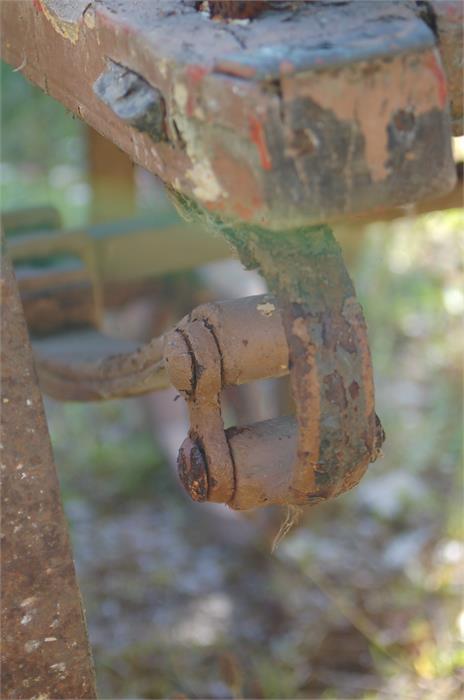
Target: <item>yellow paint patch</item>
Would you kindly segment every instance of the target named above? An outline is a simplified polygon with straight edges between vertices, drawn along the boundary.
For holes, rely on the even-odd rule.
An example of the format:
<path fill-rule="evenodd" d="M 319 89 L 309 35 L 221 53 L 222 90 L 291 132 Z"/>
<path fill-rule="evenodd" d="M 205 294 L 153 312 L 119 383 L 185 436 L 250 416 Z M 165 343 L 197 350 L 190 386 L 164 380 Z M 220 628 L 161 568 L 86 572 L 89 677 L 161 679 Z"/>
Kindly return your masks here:
<path fill-rule="evenodd" d="M 184 112 L 186 107 L 188 98 L 188 94 L 187 89 L 185 85 L 181 83 L 175 83 L 174 88 L 174 98 L 179 109 Z"/>
<path fill-rule="evenodd" d="M 56 15 L 47 5 L 44 0 L 42 3 L 42 9 L 44 14 L 50 22 L 57 33 L 74 44 L 78 41 L 80 27 L 78 23 L 66 21 Z"/>
<path fill-rule="evenodd" d="M 175 121 L 185 143 L 187 153 L 192 163 L 192 167 L 184 173 L 193 185 L 192 192 L 198 199 L 204 202 L 211 202 L 227 195 L 222 189 L 209 160 L 200 146 L 200 140 L 197 136 L 198 125 L 185 114 L 188 101 L 188 88 L 181 82 L 176 82 L 173 91 L 175 106 Z M 199 118 L 198 112 L 195 116 Z"/>
<path fill-rule="evenodd" d="M 189 178 L 194 185 L 193 190 L 193 194 L 201 200 L 206 202 L 217 200 L 223 193 L 222 189 L 208 160 L 204 158 L 201 162 L 197 162 L 191 169 L 186 172 L 187 177 Z"/>
<path fill-rule="evenodd" d="M 257 305 L 257 309 L 261 315 L 268 317 L 272 316 L 273 312 L 274 312 L 276 307 L 271 303 L 269 302 L 265 302 L 267 303 L 259 304 Z"/>

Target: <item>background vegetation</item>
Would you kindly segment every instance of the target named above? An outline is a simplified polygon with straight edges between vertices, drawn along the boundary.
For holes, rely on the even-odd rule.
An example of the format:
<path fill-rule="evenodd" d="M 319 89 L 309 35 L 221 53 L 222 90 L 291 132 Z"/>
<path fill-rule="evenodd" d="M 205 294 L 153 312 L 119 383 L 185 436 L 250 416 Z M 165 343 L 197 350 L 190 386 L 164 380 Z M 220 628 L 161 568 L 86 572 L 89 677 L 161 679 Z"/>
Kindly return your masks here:
<path fill-rule="evenodd" d="M 285 513 L 275 512 L 238 516 L 208 506 L 196 507 L 183 497 L 157 433 L 147 400 L 88 405 L 47 403 L 51 431 L 85 604 L 102 698 L 401 698 L 448 699 L 462 697 L 464 678 L 462 589 L 464 570 L 461 467 L 464 215 L 457 209 L 368 227 L 349 246 L 350 268 L 368 320 L 375 369 L 378 410 L 387 434 L 383 459 L 372 466 L 359 488 L 332 503 L 309 510 L 273 555 L 269 545 Z M 54 203 L 68 226 L 87 221 L 90 194 L 85 171 L 85 130 L 57 104 L 3 66 L 1 176 L 3 209 Z M 166 411 L 173 396 L 166 395 Z"/>

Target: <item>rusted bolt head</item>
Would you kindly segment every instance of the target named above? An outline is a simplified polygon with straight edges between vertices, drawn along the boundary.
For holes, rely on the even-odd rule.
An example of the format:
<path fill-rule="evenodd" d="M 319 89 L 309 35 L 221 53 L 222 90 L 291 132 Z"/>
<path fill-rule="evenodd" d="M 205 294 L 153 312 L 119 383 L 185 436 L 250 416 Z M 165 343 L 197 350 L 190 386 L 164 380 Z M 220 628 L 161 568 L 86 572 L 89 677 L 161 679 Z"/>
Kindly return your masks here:
<path fill-rule="evenodd" d="M 209 0 L 206 2 L 197 2 L 195 7 L 199 10 L 208 9 L 211 17 L 215 19 L 220 19 L 224 20 L 233 19 L 253 19 L 266 9 L 266 4 L 265 0 L 236 0 L 234 2 L 219 0 Z"/>
<path fill-rule="evenodd" d="M 160 91 L 148 83 L 143 77 L 131 70 L 111 60 L 107 60 L 107 68 L 96 80 L 93 86 L 94 93 L 121 119 L 140 131 L 146 133 L 156 142 L 167 140 L 165 125 L 166 108 L 164 99 Z"/>
<path fill-rule="evenodd" d="M 190 438 L 186 438 L 182 444 L 179 451 L 177 462 L 179 478 L 186 491 L 194 501 L 201 502 L 206 501 L 208 496 L 208 476 L 205 459 L 203 454 L 197 443 Z"/>
<path fill-rule="evenodd" d="M 175 330 L 166 335 L 164 349 L 164 358 L 167 373 L 171 382 L 176 389 L 187 393 L 191 393 L 193 389 L 193 378 L 194 368 L 190 350 L 182 334 L 179 331 Z"/>

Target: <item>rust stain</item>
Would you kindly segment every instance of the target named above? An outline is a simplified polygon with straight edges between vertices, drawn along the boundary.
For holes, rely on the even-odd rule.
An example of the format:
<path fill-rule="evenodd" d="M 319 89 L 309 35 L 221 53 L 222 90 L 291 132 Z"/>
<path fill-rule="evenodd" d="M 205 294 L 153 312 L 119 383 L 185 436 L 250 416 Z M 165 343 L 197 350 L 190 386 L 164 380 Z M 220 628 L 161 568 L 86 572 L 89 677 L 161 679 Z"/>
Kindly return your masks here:
<path fill-rule="evenodd" d="M 249 221 L 263 208 L 263 194 L 252 167 L 237 159 L 220 143 L 215 143 L 211 146 L 213 151 L 212 166 L 224 191 L 229 194 L 229 200 L 236 216 L 242 220 Z M 223 207 L 224 201 L 214 203 L 213 207 L 208 203 L 208 208 L 219 212 Z"/>
<path fill-rule="evenodd" d="M 282 77 L 282 87 L 285 100 L 290 101 L 296 97 L 307 97 L 324 109 L 330 110 L 339 121 L 356 124 L 364 139 L 366 163 L 373 181 L 379 182 L 387 178 L 390 173 L 388 164 L 390 157 L 388 135 L 388 126 L 396 112 L 409 109 L 412 104 L 416 118 L 436 108 L 442 109 L 446 95 L 446 83 L 436 49 L 431 49 L 420 53 L 398 56 L 392 59 L 366 62 L 361 67 L 364 71 L 364 80 L 359 79 L 359 67 L 353 68 L 352 80 L 344 71 L 331 70 L 318 72 L 310 82 L 305 76 Z"/>
<path fill-rule="evenodd" d="M 249 129 L 250 137 L 257 147 L 261 165 L 264 170 L 272 170 L 272 164 L 271 157 L 269 153 L 262 124 L 255 116 L 249 116 Z"/>
<path fill-rule="evenodd" d="M 225 74 L 246 79 L 251 79 L 255 77 L 257 72 L 255 67 L 223 59 L 216 62 L 214 66 L 214 71 Z"/>
<path fill-rule="evenodd" d="M 196 106 L 196 96 L 195 94 L 204 77 L 209 71 L 207 67 L 196 65 L 190 65 L 186 67 L 185 73 L 187 80 L 187 91 L 188 93 L 185 110 L 188 117 L 201 115 L 201 107 Z"/>
<path fill-rule="evenodd" d="M 445 74 L 438 53 L 433 53 L 428 55 L 424 62 L 425 66 L 430 70 L 437 81 L 437 89 L 440 106 L 443 108 L 446 103 L 448 95 L 447 83 Z"/>
<path fill-rule="evenodd" d="M 251 221 L 253 218 L 253 209 L 247 207 L 238 201 L 234 206 L 235 207 L 235 211 L 238 217 L 242 220 L 247 221 Z"/>
<path fill-rule="evenodd" d="M 366 325 L 361 313 L 361 309 L 359 304 L 355 298 L 351 297 L 346 300 L 342 313 L 353 329 L 356 340 L 356 344 L 359 350 L 361 361 L 361 372 L 365 403 L 365 415 L 367 420 L 371 419 L 374 415 L 375 403 L 375 393 L 373 377 L 371 356 L 368 342 Z"/>
<path fill-rule="evenodd" d="M 192 83 L 193 85 L 197 85 L 201 82 L 205 75 L 207 75 L 209 71 L 207 67 L 193 64 L 194 65 L 189 65 L 186 69 L 186 74 L 188 78 Z"/>
<path fill-rule="evenodd" d="M 301 407 L 298 415 L 299 433 L 299 442 L 298 447 L 299 463 L 295 465 L 295 477 L 291 487 L 302 493 L 315 490 L 316 484 L 314 470 L 318 463 L 320 451 L 320 413 L 321 409 L 320 400 L 320 386 L 317 367 L 317 346 L 310 337 L 304 317 L 296 317 L 293 322 L 291 328 L 292 334 L 303 343 L 305 350 L 304 354 L 306 394 L 307 399 Z M 299 468 L 301 463 L 313 465 L 312 473 L 304 472 Z"/>

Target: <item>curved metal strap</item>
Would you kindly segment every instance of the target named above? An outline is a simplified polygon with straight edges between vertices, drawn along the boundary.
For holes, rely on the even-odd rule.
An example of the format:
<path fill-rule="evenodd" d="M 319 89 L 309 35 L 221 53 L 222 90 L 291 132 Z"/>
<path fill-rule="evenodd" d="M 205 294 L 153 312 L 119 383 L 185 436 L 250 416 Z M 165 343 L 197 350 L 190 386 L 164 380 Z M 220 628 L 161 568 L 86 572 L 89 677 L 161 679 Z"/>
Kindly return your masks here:
<path fill-rule="evenodd" d="M 35 363 L 41 387 L 46 394 L 60 400 L 92 401 L 134 396 L 166 388 L 171 386 L 165 370 L 163 356 L 163 337 L 154 339 L 148 343 L 141 345 L 108 337 L 95 331 L 69 333 L 63 337 L 51 338 L 34 342 Z"/>
<path fill-rule="evenodd" d="M 369 465 L 378 456 L 384 437 L 383 431 L 374 409 L 374 388 L 371 360 L 364 317 L 342 257 L 341 251 L 329 227 L 324 225 L 277 232 L 241 224 L 236 226 L 207 215 L 210 223 L 233 243 L 246 267 L 259 269 L 278 300 L 288 344 L 290 375 L 298 422 L 298 451 L 289 482 L 289 502 L 296 504 L 315 503 L 335 496 L 357 484 Z"/>

